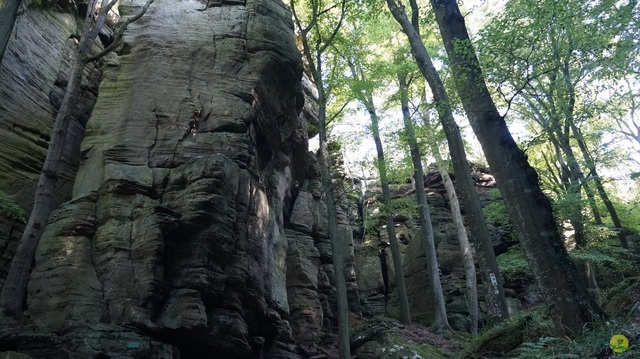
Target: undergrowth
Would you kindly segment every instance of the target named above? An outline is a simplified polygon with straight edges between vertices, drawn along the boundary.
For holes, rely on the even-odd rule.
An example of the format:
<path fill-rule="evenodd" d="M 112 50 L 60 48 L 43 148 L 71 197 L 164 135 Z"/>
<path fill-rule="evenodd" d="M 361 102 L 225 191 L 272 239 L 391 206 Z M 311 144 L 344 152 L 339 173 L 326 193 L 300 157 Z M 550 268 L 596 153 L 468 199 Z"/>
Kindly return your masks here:
<path fill-rule="evenodd" d="M 627 290 L 612 290 L 607 297 L 607 308 L 610 315 L 614 315 L 617 319 L 609 319 L 594 323 L 592 329 L 587 329 L 573 338 L 559 337 L 554 333 L 553 325 L 548 317 L 544 308 L 540 307 L 522 313 L 516 317 L 485 330 L 476 338 L 469 342 L 460 354 L 459 358 L 479 359 L 490 358 L 507 358 L 530 359 L 544 358 L 557 359 L 568 359 L 572 358 L 581 359 L 589 358 L 606 359 L 625 359 L 640 358 L 640 349 L 636 347 L 640 339 L 640 314 L 628 308 L 637 308 L 637 289 L 638 277 L 621 283 Z M 620 353 L 614 353 L 610 346 L 610 342 L 615 335 L 623 335 L 628 339 L 629 345 L 625 351 Z M 624 307 L 613 313 L 610 308 L 617 305 Z M 617 297 L 623 297 L 632 301 L 623 301 Z"/>
<path fill-rule="evenodd" d="M 22 207 L 21 207 L 16 203 L 4 192 L 0 190 L 0 216 L 2 216 L 25 223 L 26 221 L 26 216 L 25 212 Z"/>

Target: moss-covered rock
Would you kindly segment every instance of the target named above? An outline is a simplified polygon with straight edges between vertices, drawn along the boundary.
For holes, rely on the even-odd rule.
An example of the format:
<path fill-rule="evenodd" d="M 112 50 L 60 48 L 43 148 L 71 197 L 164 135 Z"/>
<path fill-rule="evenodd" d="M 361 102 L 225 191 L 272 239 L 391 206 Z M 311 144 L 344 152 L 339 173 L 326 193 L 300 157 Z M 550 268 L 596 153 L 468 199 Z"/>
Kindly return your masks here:
<path fill-rule="evenodd" d="M 412 336 L 408 327 L 395 320 L 382 317 L 378 317 L 370 320 L 363 324 L 351 329 L 351 349 L 358 359 L 394 359 L 407 358 L 418 359 L 422 358 L 426 359 L 433 358 L 449 358 L 440 348 L 436 348 L 432 343 L 426 340 L 420 340 Z"/>
<path fill-rule="evenodd" d="M 553 334 L 553 326 L 548 317 L 543 313 L 542 309 L 534 309 L 512 319 L 506 321 L 486 330 L 468 345 L 466 349 L 461 353 L 461 358 L 477 358 L 494 357 L 502 355 L 515 349 L 525 342 L 536 341 L 539 337 Z"/>
<path fill-rule="evenodd" d="M 608 292 L 605 305 L 605 311 L 613 317 L 622 317 L 629 314 L 637 303 L 640 302 L 640 277 L 631 277 L 633 278 L 628 278 L 616 285 Z"/>

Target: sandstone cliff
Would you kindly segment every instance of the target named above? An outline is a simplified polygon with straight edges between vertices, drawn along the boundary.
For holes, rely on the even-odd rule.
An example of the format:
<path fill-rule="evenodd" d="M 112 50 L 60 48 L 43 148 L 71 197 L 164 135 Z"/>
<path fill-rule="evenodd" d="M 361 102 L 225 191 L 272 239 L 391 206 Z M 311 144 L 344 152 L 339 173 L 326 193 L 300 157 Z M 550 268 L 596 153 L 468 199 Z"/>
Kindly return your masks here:
<path fill-rule="evenodd" d="M 331 333 L 332 268 L 327 246 L 322 193 L 307 145 L 307 119 L 312 120 L 313 105 L 304 107 L 301 59 L 294 42 L 290 13 L 279 0 L 181 1 L 157 0 L 143 18 L 128 27 L 123 48 L 105 60 L 97 101 L 91 113 L 97 81 L 87 85 L 87 104 L 80 109 L 74 137 L 79 140 L 70 145 L 69 165 L 58 191 L 59 202 L 70 199 L 55 210 L 39 246 L 28 289 L 26 317 L 32 326 L 11 331 L 0 340 L 0 350 L 19 350 L 35 357 L 190 358 L 254 357 L 295 358 L 301 356 L 294 341 L 318 343 L 322 329 Z M 65 42 L 75 30 L 74 16 L 57 10 L 30 10 L 18 19 L 17 33 L 5 58 L 15 58 L 2 64 L 2 84 L 0 122 L 7 129 L 0 138 L 7 151 L 2 151 L 0 185 L 22 205 L 28 208 L 65 71 Z M 120 5 L 121 16 L 133 13 L 145 2 L 137 0 Z M 10 257 L 16 230 L 7 230 L 3 256 Z M 308 207 L 308 213 L 292 219 L 291 209 Z M 100 80 L 100 73 L 88 67 L 90 78 Z M 32 41 L 33 53 L 19 52 Z"/>

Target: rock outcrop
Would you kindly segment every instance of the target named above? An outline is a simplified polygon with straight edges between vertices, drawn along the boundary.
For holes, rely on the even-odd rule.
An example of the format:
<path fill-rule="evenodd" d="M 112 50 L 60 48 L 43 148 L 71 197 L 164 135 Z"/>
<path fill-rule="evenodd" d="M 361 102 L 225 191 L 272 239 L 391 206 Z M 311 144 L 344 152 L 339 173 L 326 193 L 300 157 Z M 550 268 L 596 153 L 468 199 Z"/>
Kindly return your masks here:
<path fill-rule="evenodd" d="M 449 206 L 439 174 L 432 171 L 427 174 L 425 178 L 439 265 L 449 321 L 454 329 L 468 330 L 468 307 L 465 297 L 465 281 L 462 257 L 459 248 L 455 227 L 452 220 Z M 397 215 L 394 220 L 403 260 L 403 269 L 413 320 L 429 326 L 434 314 L 430 295 L 424 295 L 430 291 L 423 246 L 423 242 L 419 237 L 419 218 L 415 216 Z M 356 270 L 358 275 L 360 295 L 364 299 L 366 312 L 376 316 L 386 314 L 396 318 L 399 317 L 398 299 L 395 290 L 386 299 L 383 295 L 383 284 L 378 247 L 379 243 L 388 243 L 386 230 L 380 230 L 378 238 L 370 233 L 356 248 Z M 477 190 L 484 205 L 494 201 L 491 191 L 495 186 L 492 176 L 486 172 L 478 171 L 473 174 L 477 185 Z M 414 190 L 410 184 L 393 186 L 393 196 L 400 199 L 405 198 L 410 200 L 415 197 Z M 503 239 L 506 235 L 503 230 L 488 223 L 494 242 L 494 248 L 504 247 Z M 388 254 L 384 256 L 387 262 L 389 283 L 392 290 L 396 288 L 392 255 Z M 368 201 L 370 213 L 375 213 L 379 204 L 375 201 Z M 478 289 L 481 310 L 484 305 L 481 287 Z M 374 187 L 365 198 L 374 198 L 377 193 Z"/>
<path fill-rule="evenodd" d="M 0 67 L 0 149 L 0 188 L 27 210 L 31 208 L 38 175 L 43 164 L 51 129 L 66 87 L 72 52 L 75 46 L 76 20 L 73 14 L 60 10 L 30 9 L 19 16 Z M 84 90 L 70 126 L 68 139 L 62 160 L 61 176 L 54 194 L 54 204 L 59 204 L 69 198 L 80 158 L 79 146 L 84 134 L 84 128 L 95 103 L 99 84 L 102 76 L 100 67 L 93 63 L 85 68 Z"/>
<path fill-rule="evenodd" d="M 0 188 L 28 212 L 31 208 L 38 176 L 43 164 L 51 129 L 65 90 L 74 47 L 76 42 L 72 35 L 77 32 L 75 16 L 69 12 L 58 9 L 50 11 L 31 7 L 19 16 L 0 66 L 0 153 Z M 86 124 L 95 102 L 102 74 L 101 63 L 91 63 L 85 69 L 85 80 L 83 84 L 83 93 L 71 120 L 64 153 L 61 159 L 60 177 L 54 193 L 53 203 L 55 207 L 70 198 L 75 176 L 80 160 L 80 143 L 84 135 Z M 8 268 L 22 230 L 22 224 L 6 219 L 0 221 L 0 286 L 4 284 Z M 97 43 L 93 51 L 99 51 L 101 44 Z"/>
<path fill-rule="evenodd" d="M 321 200 L 322 193 L 307 145 L 308 132 L 313 130 L 313 104 L 303 108 L 302 63 L 294 42 L 290 13 L 280 0 L 223 1 L 212 6 L 210 1 L 156 0 L 146 15 L 129 27 L 119 52 L 106 60 L 99 95 L 86 129 L 77 176 L 71 168 L 60 189 L 60 200 L 72 198 L 53 212 L 38 250 L 28 289 L 26 317 L 33 325 L 7 332 L 0 340 L 0 350 L 17 350 L 36 357 L 201 358 L 218 357 L 255 358 L 299 358 L 296 342 L 317 342 L 322 329 L 330 331 L 333 268 L 327 250 L 325 209 Z M 19 106 L 35 108 L 43 119 L 31 123 L 31 118 L 3 105 L 9 95 L 2 91 L 2 123 L 14 131 L 0 140 L 19 148 L 0 163 L 7 172 L 1 185 L 24 205 L 33 189 L 11 190 L 22 177 L 34 178 L 43 156 L 54 105 L 39 98 Z M 37 57 L 65 57 L 58 52 L 75 27 L 73 17 L 37 10 L 49 22 L 69 23 L 44 31 L 24 30 L 18 35 L 56 33 L 56 40 Z M 3 67 L 11 75 L 32 76 L 38 87 L 14 91 L 23 102 L 26 93 L 51 95 L 59 70 L 48 69 L 45 75 L 33 70 L 42 66 L 42 58 L 34 58 L 35 64 L 25 65 L 25 70 Z M 119 5 L 122 17 L 137 12 L 145 1 L 136 0 Z M 26 163 L 30 172 L 8 171 L 18 163 Z M 308 208 L 308 212 L 290 214 L 293 208 Z"/>

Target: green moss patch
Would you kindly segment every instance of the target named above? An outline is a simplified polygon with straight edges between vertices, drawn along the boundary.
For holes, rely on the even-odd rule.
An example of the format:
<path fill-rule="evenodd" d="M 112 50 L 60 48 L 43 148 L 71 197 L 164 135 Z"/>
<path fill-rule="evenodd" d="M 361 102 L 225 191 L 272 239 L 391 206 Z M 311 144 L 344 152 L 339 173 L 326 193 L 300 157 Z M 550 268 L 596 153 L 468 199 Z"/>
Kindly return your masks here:
<path fill-rule="evenodd" d="M 550 320 L 544 313 L 543 308 L 536 308 L 490 328 L 482 332 L 478 337 L 471 341 L 467 347 L 461 352 L 461 358 L 482 358 L 499 357 L 517 348 L 525 342 L 533 341 L 537 341 L 537 338 L 547 335 L 551 335 L 553 331 L 553 325 Z"/>
<path fill-rule="evenodd" d="M 614 317 L 623 317 L 627 316 L 637 303 L 640 302 L 640 277 L 634 277 L 632 278 L 628 278 L 616 285 L 608 292 L 604 310 L 610 315 Z"/>

